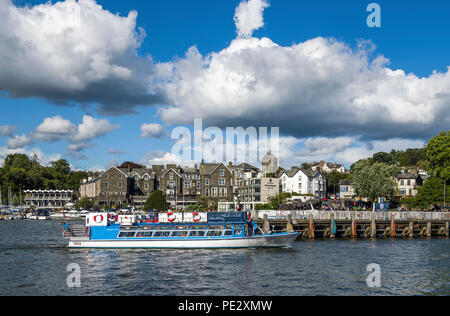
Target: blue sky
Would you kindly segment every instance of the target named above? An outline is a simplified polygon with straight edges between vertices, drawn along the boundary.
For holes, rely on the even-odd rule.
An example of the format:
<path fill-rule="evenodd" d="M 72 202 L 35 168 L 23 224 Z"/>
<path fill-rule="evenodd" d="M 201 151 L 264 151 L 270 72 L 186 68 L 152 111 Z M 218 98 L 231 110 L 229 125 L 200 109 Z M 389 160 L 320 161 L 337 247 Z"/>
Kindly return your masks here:
<path fill-rule="evenodd" d="M 241 1 L 172 0 L 164 1 L 109 1 L 96 1 L 103 7 L 82 9 L 100 15 L 108 11 L 126 18 L 130 11 L 137 11 L 136 26 L 127 31 L 125 24 L 110 17 L 111 33 L 98 31 L 95 41 L 88 41 L 89 31 L 73 42 L 41 42 L 45 27 L 38 27 L 31 41 L 25 25 L 9 25 L 13 29 L 0 31 L 0 46 L 12 49 L 0 54 L 0 73 L 1 109 L 0 126 L 16 126 L 14 132 L 0 134 L 0 158 L 10 152 L 39 152 L 43 163 L 58 157 L 67 158 L 76 169 L 100 169 L 127 160 L 148 164 L 164 162 L 174 143 L 167 134 L 141 137 L 143 124 L 159 124 L 170 133 L 171 129 L 181 125 L 190 127 L 190 114 L 203 107 L 202 100 L 210 100 L 212 111 L 205 111 L 205 124 L 212 126 L 279 126 L 282 137 L 281 161 L 286 167 L 306 161 L 329 160 L 349 164 L 376 151 L 387 151 L 423 145 L 434 134 L 449 127 L 450 89 L 447 68 L 450 64 L 449 18 L 450 5 L 449 1 L 376 1 L 381 7 L 382 28 L 368 28 L 366 6 L 373 1 L 343 0 L 304 1 L 273 0 L 262 10 L 263 27 L 253 27 L 251 36 L 241 40 L 239 51 L 250 49 L 250 40 L 267 38 L 284 49 L 281 57 L 275 50 L 267 54 L 261 41 L 252 53 L 257 57 L 244 62 L 244 54 L 234 55 L 221 66 L 225 74 L 215 76 L 213 62 L 194 70 L 196 56 L 206 62 L 210 53 L 216 53 L 216 62 L 223 62 L 229 48 L 237 45 L 236 24 L 233 18 Z M 63 78 L 77 77 L 77 89 L 66 87 L 62 76 L 68 67 L 55 66 L 55 72 L 48 71 L 68 55 L 62 54 L 54 59 L 47 57 L 58 49 L 72 51 L 73 46 L 85 40 L 95 52 L 102 49 L 91 43 L 105 43 L 103 54 L 111 58 L 108 65 L 124 67 L 108 68 L 110 73 L 97 72 L 95 79 L 80 73 L 76 65 Z M 288 82 L 296 81 L 296 72 L 301 78 L 291 86 L 300 88 L 299 94 L 286 88 L 286 96 L 280 97 L 277 93 L 268 95 L 269 105 L 246 90 L 246 85 L 235 84 L 231 87 L 220 80 L 238 72 L 241 79 L 246 70 L 252 75 L 269 66 L 261 76 L 270 72 L 272 68 L 283 69 L 291 57 L 296 70 L 281 80 L 275 75 L 255 85 L 254 89 L 264 88 L 258 96 L 271 89 L 278 90 Z M 38 139 L 33 135 L 46 118 L 60 117 L 75 127 L 82 124 L 84 115 L 103 121 L 105 128 L 88 136 L 71 138 L 69 134 L 59 134 L 55 141 Z M 148 105 L 127 104 L 134 94 L 123 96 L 123 102 L 112 106 L 101 96 L 92 96 L 93 91 L 108 93 L 116 90 L 121 100 L 121 93 L 114 84 L 109 85 L 112 74 L 123 79 L 123 68 L 131 69 L 133 79 L 120 81 L 119 85 L 154 82 L 141 91 Z M 291 54 L 290 49 L 296 45 L 310 41 L 319 37 L 346 45 L 344 52 L 328 42 L 314 41 L 310 47 L 325 49 L 327 54 L 320 66 L 336 56 L 336 62 L 327 67 L 324 74 L 309 70 L 301 58 L 306 50 Z M 144 40 L 131 41 L 126 52 L 108 44 L 113 38 L 132 34 L 141 27 L 146 33 Z M 0 7 L 19 9 L 29 5 L 29 11 L 17 11 L 25 19 L 31 19 L 30 10 L 46 1 L 0 0 Z M 350 121 L 344 121 L 338 116 L 325 118 L 330 111 L 323 104 L 341 99 L 330 107 L 338 112 L 340 107 L 356 115 L 354 120 L 362 123 L 356 129 Z M 404 76 L 392 82 L 400 87 L 393 92 L 383 84 L 385 68 L 404 71 Z M 5 57 L 31 46 L 21 46 L 27 39 L 40 49 L 14 58 L 14 62 L 6 62 Z M 356 53 L 360 41 L 370 41 L 376 48 L 362 50 L 368 57 L 360 57 Z M 8 146 L 8 139 L 24 135 L 29 139 L 22 145 Z M 51 12 L 55 0 L 41 11 L 64 19 L 64 10 Z M 59 35 L 65 30 L 58 23 L 44 25 Z M 250 64 L 254 61 L 254 65 L 243 71 L 232 69 L 233 64 Z M 345 73 L 351 67 L 366 70 L 371 76 L 359 78 L 359 70 Z M 378 63 L 370 64 L 380 55 L 389 60 L 377 69 Z M 102 27 L 100 20 L 91 23 L 92 33 Z M 185 54 L 194 45 L 198 50 L 198 55 L 190 56 Z M 69 145 L 87 145 L 70 154 Z M 97 97 L 104 106 L 103 110 L 91 104 Z M 221 117 L 228 106 L 237 114 Z M 323 91 L 338 90 L 330 94 L 329 100 L 323 100 Z M 21 75 L 24 66 L 31 65 L 29 74 Z M 168 66 L 176 68 L 166 80 Z M 258 17 L 260 13 L 250 9 L 249 14 Z M 243 95 L 240 101 L 233 100 L 234 95 Z M 296 115 L 283 116 L 289 109 Z M 342 75 L 332 68 L 340 69 L 343 62 Z M 220 87 L 226 90 L 220 100 Z M 266 65 L 257 62 L 271 59 Z M 201 73 L 207 67 L 212 73 Z M 353 89 L 352 96 L 343 95 Z M 418 94 L 407 91 L 417 88 Z M 405 117 L 406 122 L 400 122 L 398 118 Z M 441 75 L 432 76 L 434 70 Z M 279 64 L 272 60 L 279 57 Z M 180 93 L 186 87 L 187 94 Z M 351 104 L 356 97 L 359 101 Z M 205 86 L 198 88 L 200 82 Z"/>

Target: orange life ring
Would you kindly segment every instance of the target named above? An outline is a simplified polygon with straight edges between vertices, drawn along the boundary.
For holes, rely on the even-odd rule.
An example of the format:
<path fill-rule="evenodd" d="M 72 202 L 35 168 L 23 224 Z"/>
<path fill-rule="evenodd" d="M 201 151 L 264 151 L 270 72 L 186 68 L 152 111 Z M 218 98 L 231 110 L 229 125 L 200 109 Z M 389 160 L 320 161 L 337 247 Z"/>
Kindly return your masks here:
<path fill-rule="evenodd" d="M 195 222 L 199 222 L 201 218 L 201 217 L 198 212 L 194 212 L 193 215 L 193 221 Z"/>
<path fill-rule="evenodd" d="M 176 219 L 176 217 L 173 212 L 168 212 L 168 221 L 170 222 L 174 222 Z"/>

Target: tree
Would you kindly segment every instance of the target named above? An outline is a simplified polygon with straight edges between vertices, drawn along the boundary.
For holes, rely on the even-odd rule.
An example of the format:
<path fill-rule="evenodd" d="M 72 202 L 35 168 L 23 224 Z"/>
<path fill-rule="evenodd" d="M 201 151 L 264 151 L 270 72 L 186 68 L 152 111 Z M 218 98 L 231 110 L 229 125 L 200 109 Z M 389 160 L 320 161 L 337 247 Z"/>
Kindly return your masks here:
<path fill-rule="evenodd" d="M 144 210 L 155 210 L 162 211 L 167 209 L 168 208 L 168 204 L 166 200 L 161 191 L 154 191 L 149 197 L 145 203 L 144 206 Z"/>
<path fill-rule="evenodd" d="M 357 195 L 368 198 L 371 201 L 376 201 L 377 198 L 382 197 L 389 198 L 393 196 L 397 193 L 397 187 L 396 182 L 394 179 L 397 173 L 397 167 L 378 162 L 372 163 L 372 161 L 368 159 L 364 159 L 353 165 L 353 183 Z"/>
<path fill-rule="evenodd" d="M 333 170 L 333 171 L 328 173 L 324 173 L 324 175 L 327 181 L 327 193 L 332 194 L 339 193 L 339 186 L 340 180 L 346 180 L 351 179 L 351 175 L 349 174 L 341 173 L 337 171 Z"/>
<path fill-rule="evenodd" d="M 380 152 L 373 155 L 373 162 L 377 162 L 384 163 L 390 165 L 395 164 L 395 162 L 393 158 L 392 158 L 390 154 L 384 152 Z"/>
<path fill-rule="evenodd" d="M 274 210 L 279 210 L 280 205 L 284 204 L 288 198 L 292 197 L 293 196 L 289 193 L 281 193 L 281 194 L 271 197 L 268 205 Z"/>
<path fill-rule="evenodd" d="M 432 177 L 425 181 L 425 183 L 418 190 L 419 192 L 415 198 L 415 202 L 417 206 L 419 206 L 423 208 L 427 208 L 434 204 L 442 205 L 444 201 L 444 183 L 441 179 L 436 177 Z M 450 198 L 448 193 L 446 199 L 446 203 L 450 203 Z"/>
<path fill-rule="evenodd" d="M 88 197 L 84 197 L 79 200 L 75 207 L 78 209 L 90 209 L 94 206 L 94 202 L 90 199 Z"/>
<path fill-rule="evenodd" d="M 442 132 L 437 136 L 431 139 L 425 148 L 426 152 L 427 166 L 428 171 L 433 175 L 441 179 L 446 181 L 450 181 L 450 136 L 449 131 L 445 132 Z"/>

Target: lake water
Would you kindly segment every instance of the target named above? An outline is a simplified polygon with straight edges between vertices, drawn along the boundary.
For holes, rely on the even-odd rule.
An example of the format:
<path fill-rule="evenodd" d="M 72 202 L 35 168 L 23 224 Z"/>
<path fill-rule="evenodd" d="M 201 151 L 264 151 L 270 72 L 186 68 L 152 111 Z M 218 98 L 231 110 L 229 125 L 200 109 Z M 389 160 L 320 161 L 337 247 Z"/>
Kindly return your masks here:
<path fill-rule="evenodd" d="M 231 296 L 250 295 L 254 296 L 337 295 L 450 295 L 450 239 L 380 240 L 333 240 L 297 241 L 292 249 L 260 250 L 68 250 L 66 240 L 62 239 L 60 221 L 36 222 L 32 221 L 2 222 L 0 224 L 0 295 L 120 295 Z M 369 275 L 366 267 L 372 263 L 380 264 L 381 272 L 381 288 L 368 288 L 366 280 Z M 81 269 L 81 288 L 68 288 L 66 281 L 70 273 L 65 270 L 70 263 L 77 263 Z"/>

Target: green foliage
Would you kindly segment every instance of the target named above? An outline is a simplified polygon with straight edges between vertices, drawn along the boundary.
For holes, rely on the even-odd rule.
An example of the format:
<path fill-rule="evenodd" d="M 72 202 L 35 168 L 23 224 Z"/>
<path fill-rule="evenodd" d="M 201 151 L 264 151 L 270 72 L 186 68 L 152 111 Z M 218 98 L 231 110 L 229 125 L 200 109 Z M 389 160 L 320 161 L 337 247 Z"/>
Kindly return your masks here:
<path fill-rule="evenodd" d="M 163 211 L 167 209 L 168 208 L 168 204 L 166 200 L 161 191 L 154 191 L 149 197 L 145 203 L 144 206 L 144 210 L 147 211 L 154 210 Z"/>
<path fill-rule="evenodd" d="M 435 176 L 446 181 L 450 181 L 450 136 L 449 131 L 445 132 L 442 132 L 437 136 L 431 139 L 425 148 L 426 150 L 427 168 L 430 173 Z"/>
<path fill-rule="evenodd" d="M 274 210 L 273 206 L 270 204 L 256 204 L 255 206 L 255 210 Z M 277 209 L 276 207 L 275 209 Z"/>
<path fill-rule="evenodd" d="M 368 159 L 364 159 L 353 165 L 353 183 L 357 195 L 368 198 L 371 201 L 375 201 L 377 198 L 382 197 L 388 198 L 394 196 L 397 191 L 396 181 L 394 179 L 397 173 L 397 169 L 395 166 L 373 161 Z"/>
<path fill-rule="evenodd" d="M 88 176 L 87 172 L 73 171 L 70 170 L 70 166 L 67 161 L 62 159 L 57 161 L 52 162 L 50 167 L 45 167 L 40 165 L 36 156 L 31 159 L 26 155 L 22 154 L 10 154 L 5 159 L 4 165 L 0 170 L 0 185 L 2 188 L 2 199 L 6 202 L 7 190 L 10 186 L 13 193 L 17 194 L 21 191 L 33 189 L 64 189 L 77 191 L 79 188 L 80 180 Z"/>
<path fill-rule="evenodd" d="M 394 159 L 390 154 L 384 152 L 380 152 L 373 155 L 373 161 L 374 163 L 377 162 L 386 164 L 391 165 L 395 164 L 395 160 Z"/>
<path fill-rule="evenodd" d="M 339 193 L 339 184 L 341 180 L 349 180 L 353 177 L 352 176 L 351 174 L 346 174 L 338 172 L 334 170 L 335 171 L 333 171 L 329 173 L 324 173 L 324 175 L 327 181 L 327 193 L 330 194 Z"/>
<path fill-rule="evenodd" d="M 444 182 L 441 178 L 433 177 L 424 182 L 424 184 L 419 188 L 419 192 L 415 198 L 416 206 L 423 208 L 427 208 L 434 204 L 442 205 L 444 201 Z M 446 200 L 448 206 L 450 203 L 450 197 L 447 191 Z"/>
<path fill-rule="evenodd" d="M 94 206 L 94 202 L 90 199 L 86 197 L 84 197 L 77 202 L 75 206 L 76 209 L 90 209 Z"/>
<path fill-rule="evenodd" d="M 278 210 L 280 205 L 284 204 L 288 198 L 290 198 L 293 196 L 289 193 L 281 193 L 281 194 L 270 198 L 270 203 L 267 205 L 271 207 L 268 209 Z"/>

